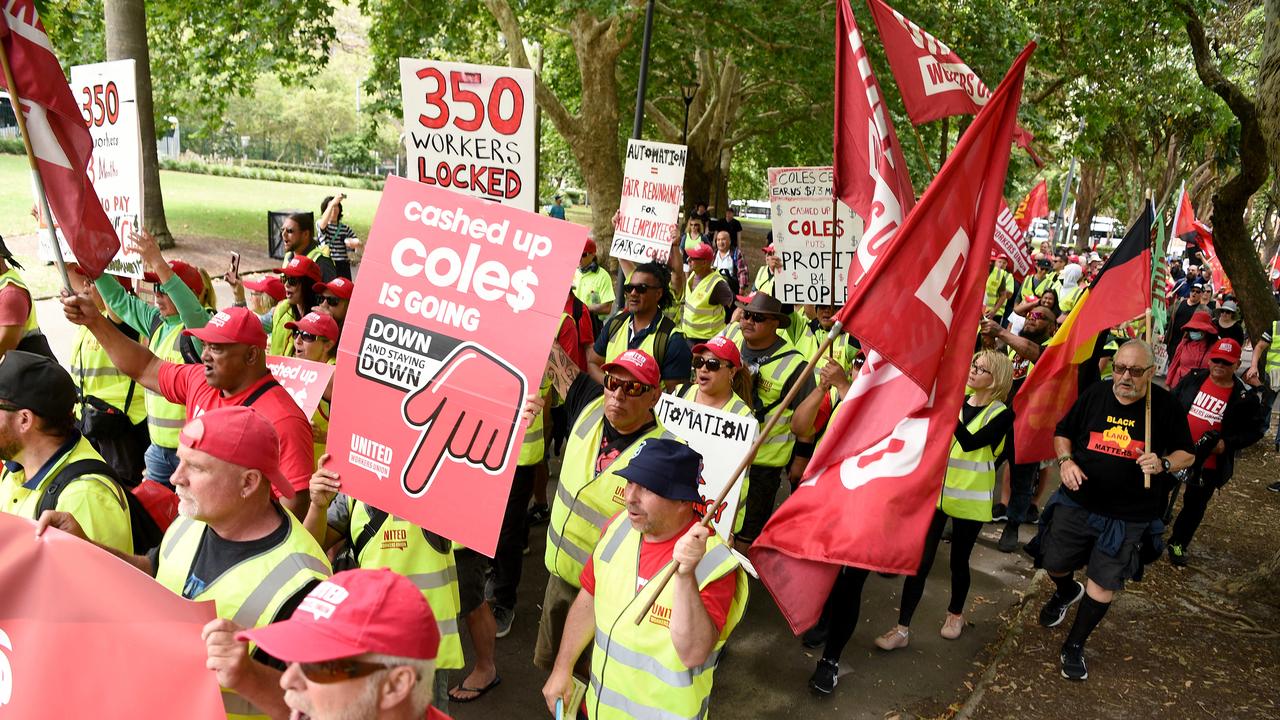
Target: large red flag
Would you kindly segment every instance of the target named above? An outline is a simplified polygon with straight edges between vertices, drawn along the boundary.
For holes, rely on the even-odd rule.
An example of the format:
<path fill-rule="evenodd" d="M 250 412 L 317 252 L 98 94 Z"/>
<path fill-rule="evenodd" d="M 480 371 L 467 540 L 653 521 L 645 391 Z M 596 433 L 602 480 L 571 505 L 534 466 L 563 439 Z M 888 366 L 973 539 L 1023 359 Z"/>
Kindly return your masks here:
<path fill-rule="evenodd" d="M 852 288 L 871 266 L 882 249 L 902 225 L 915 200 L 908 171 L 901 148 L 853 14 L 847 0 L 839 0 L 836 24 L 835 109 L 833 184 L 835 195 L 864 220 L 864 234 L 849 270 L 849 284 Z"/>
<path fill-rule="evenodd" d="M 973 70 L 949 47 L 880 0 L 867 0 L 882 41 L 908 115 L 913 123 L 917 125 L 947 116 L 976 114 L 988 101 L 992 93 Z M 1014 142 L 1030 152 L 1031 135 L 1015 125 Z"/>
<path fill-rule="evenodd" d="M 1180 237 L 1189 233 L 1193 233 L 1197 232 L 1196 224 L 1197 220 L 1189 196 L 1186 192 L 1184 187 L 1181 192 L 1178 208 L 1175 212 L 1174 224 L 1172 233 L 1174 237 Z"/>
<path fill-rule="evenodd" d="M 1196 242 L 1209 265 L 1211 269 L 1211 278 L 1214 290 L 1218 292 L 1232 292 L 1231 284 L 1217 255 L 1212 230 L 1196 219 L 1192 221 L 1193 230 L 1196 234 Z"/>
<path fill-rule="evenodd" d="M 1013 214 L 1018 226 L 1025 232 L 1033 220 L 1047 216 L 1049 211 L 1046 182 L 1042 179 L 1026 196 L 1019 204 Z"/>
<path fill-rule="evenodd" d="M 213 603 L 194 603 L 177 596 L 141 572 L 93 545 L 53 529 L 36 538 L 34 521 L 0 512 L 0 677 L 0 718 L 83 718 L 133 720 L 172 718 L 214 720 L 226 718 L 215 674 L 206 669 L 206 652 L 200 629 L 215 616 Z"/>
<path fill-rule="evenodd" d="M 1151 232 L 1154 211 L 1148 203 L 1143 213 L 1130 229 L 1090 285 L 1079 297 L 1071 312 L 1046 347 L 1013 401 L 1015 416 L 1015 456 L 1018 463 L 1038 462 L 1054 456 L 1053 437 L 1057 424 L 1078 397 L 1078 371 L 1080 364 L 1094 357 L 1095 344 L 1100 333 L 1143 314 L 1151 305 Z"/>
<path fill-rule="evenodd" d="M 839 317 L 867 352 L 867 358 L 809 464 L 806 480 L 777 511 L 750 550 L 751 559 L 795 632 L 814 624 L 841 565 L 905 574 L 916 572 L 944 473 L 950 437 L 954 431 L 980 311 L 997 210 L 1001 203 L 1012 134 L 1027 61 L 1035 48 L 1032 43 L 1020 55 L 993 96 L 969 128 L 893 241 L 884 247 L 876 264 L 851 293 Z"/>
<path fill-rule="evenodd" d="M 103 209 L 87 175 L 94 143 L 31 0 L 5 0 L 0 23 L 0 41 L 11 65 L 16 87 L 8 89 L 21 99 L 22 110 L 48 201 L 60 228 L 78 263 L 91 278 L 99 276 L 119 250 L 120 244 L 113 226 Z M 0 86 L 9 84 L 0 75 Z"/>

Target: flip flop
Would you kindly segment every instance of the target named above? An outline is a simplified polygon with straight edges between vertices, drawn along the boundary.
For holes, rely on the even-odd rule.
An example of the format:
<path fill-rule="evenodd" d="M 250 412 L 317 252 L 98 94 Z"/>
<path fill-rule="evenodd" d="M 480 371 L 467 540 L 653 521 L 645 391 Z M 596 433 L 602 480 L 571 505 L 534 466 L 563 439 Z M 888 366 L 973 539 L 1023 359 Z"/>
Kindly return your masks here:
<path fill-rule="evenodd" d="M 463 703 L 468 703 L 478 700 L 482 697 L 489 691 L 497 686 L 501 683 L 501 676 L 496 676 L 489 684 L 482 688 L 474 688 L 461 685 L 448 691 L 450 702 Z M 454 695 L 454 691 L 473 693 L 477 693 L 473 696 L 468 698 L 461 698 Z"/>

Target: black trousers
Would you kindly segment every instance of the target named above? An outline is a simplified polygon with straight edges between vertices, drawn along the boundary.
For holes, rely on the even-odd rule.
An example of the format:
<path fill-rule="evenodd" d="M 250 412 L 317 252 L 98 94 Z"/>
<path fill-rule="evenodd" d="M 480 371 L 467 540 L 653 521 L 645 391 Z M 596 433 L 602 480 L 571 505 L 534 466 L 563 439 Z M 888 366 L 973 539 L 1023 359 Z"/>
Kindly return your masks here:
<path fill-rule="evenodd" d="M 914 613 L 922 597 L 927 580 L 938 549 L 940 539 L 947 520 L 951 518 L 953 529 L 950 557 L 951 583 L 951 597 L 948 612 L 962 615 L 971 583 L 969 560 L 983 525 L 981 521 L 952 518 L 937 508 L 927 534 L 921 563 L 916 575 L 907 577 L 904 584 L 900 608 L 899 624 L 909 627 Z"/>
<path fill-rule="evenodd" d="M 1202 486 L 1186 485 L 1183 494 L 1183 505 L 1174 523 L 1172 532 L 1169 538 L 1169 544 L 1174 545 L 1188 546 L 1204 517 L 1210 500 L 1216 489 L 1213 484 Z"/>
<path fill-rule="evenodd" d="M 495 606 L 512 610 L 515 606 L 517 592 L 523 570 L 523 551 L 528 538 L 527 509 L 532 493 L 537 465 L 522 465 L 517 467 L 508 499 L 494 557 L 491 562 L 493 573 L 493 602 Z"/>

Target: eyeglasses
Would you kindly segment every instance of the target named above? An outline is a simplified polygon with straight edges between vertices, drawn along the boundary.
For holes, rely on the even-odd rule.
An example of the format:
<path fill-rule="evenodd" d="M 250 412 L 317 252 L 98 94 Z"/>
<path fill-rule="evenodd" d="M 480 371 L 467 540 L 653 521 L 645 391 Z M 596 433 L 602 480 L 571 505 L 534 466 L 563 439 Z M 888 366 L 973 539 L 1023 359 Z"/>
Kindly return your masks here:
<path fill-rule="evenodd" d="M 699 356 L 692 359 L 692 366 L 695 370 L 700 369 L 705 367 L 708 371 L 714 372 L 718 371 L 722 368 L 730 368 L 734 367 L 729 362 L 714 358 L 708 359 Z"/>
<path fill-rule="evenodd" d="M 604 386 L 607 391 L 614 392 L 621 390 L 627 397 L 639 397 L 653 390 L 655 386 L 633 380 L 623 380 L 610 374 L 606 374 L 605 379 Z"/>
<path fill-rule="evenodd" d="M 1225 366 L 1229 366 L 1233 364 L 1232 362 L 1224 359 L 1218 358 L 1213 358 L 1209 360 L 1213 364 Z"/>
<path fill-rule="evenodd" d="M 1045 314 L 1036 312 L 1032 312 L 1027 315 L 1027 319 L 1032 320 L 1048 320 L 1049 316 Z"/>
<path fill-rule="evenodd" d="M 342 299 L 335 296 L 325 296 L 321 299 L 324 303 L 331 307 L 337 307 L 342 301 Z"/>
<path fill-rule="evenodd" d="M 971 364 L 971 371 L 975 373 L 988 375 L 992 374 L 990 370 L 984 367 L 979 366 L 976 362 Z"/>
<path fill-rule="evenodd" d="M 1154 366 L 1137 367 L 1139 366 L 1125 366 L 1117 364 L 1113 366 L 1113 373 L 1115 376 L 1128 375 L 1132 377 L 1140 377 Z"/>
<path fill-rule="evenodd" d="M 322 662 L 308 663 L 299 663 L 299 669 L 309 682 L 320 684 L 328 684 L 365 677 L 381 670 L 390 668 L 391 666 L 379 663 L 366 662 L 350 659 L 343 659 Z"/>
<path fill-rule="evenodd" d="M 649 285 L 642 283 L 636 284 L 624 284 L 622 287 L 624 294 L 637 293 L 644 294 L 651 290 L 661 290 L 661 286 Z"/>
<path fill-rule="evenodd" d="M 295 334 L 298 338 L 305 342 L 314 342 L 320 339 L 318 335 L 306 332 L 299 331 Z"/>
<path fill-rule="evenodd" d="M 777 320 L 778 318 L 773 315 L 764 314 L 748 311 L 743 311 L 743 319 L 758 323 L 765 322 L 771 320 Z"/>
<path fill-rule="evenodd" d="M 283 279 L 283 282 L 286 286 L 299 285 L 302 283 L 302 279 L 298 277 L 290 276 L 285 275 Z"/>

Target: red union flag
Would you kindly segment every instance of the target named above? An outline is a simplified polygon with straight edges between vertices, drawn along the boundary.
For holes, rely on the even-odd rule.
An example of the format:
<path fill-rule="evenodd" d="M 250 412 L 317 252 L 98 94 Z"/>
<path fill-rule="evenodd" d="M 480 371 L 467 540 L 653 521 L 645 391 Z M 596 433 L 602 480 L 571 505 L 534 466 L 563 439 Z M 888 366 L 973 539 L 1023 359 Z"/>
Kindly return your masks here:
<path fill-rule="evenodd" d="M 173 718 L 212 720 L 226 717 L 215 674 L 206 669 L 206 652 L 200 629 L 215 616 L 213 603 L 195 603 L 182 599 L 139 571 L 101 549 L 54 529 L 36 539 L 34 521 L 0 512 L 0 647 L 0 718 L 82 718 L 134 720 Z"/>
<path fill-rule="evenodd" d="M 900 146 L 852 12 L 846 0 L 838 0 L 839 7 L 836 24 L 836 74 L 833 184 L 835 195 L 864 220 L 864 233 L 849 271 L 849 287 L 855 286 L 900 227 L 914 203 L 914 193 Z"/>
<path fill-rule="evenodd" d="M 1047 193 L 1047 184 L 1043 180 L 1035 186 L 1019 204 L 1013 215 L 1019 228 L 1025 232 L 1033 220 L 1047 216 L 1049 211 Z"/>
<path fill-rule="evenodd" d="M 839 318 L 867 352 L 867 358 L 811 460 L 805 481 L 777 511 L 751 549 L 750 557 L 793 630 L 798 633 L 815 623 L 841 565 L 909 575 L 918 569 L 926 530 L 933 514 L 959 409 L 982 300 L 982 290 L 1009 158 L 1010 142 L 1027 62 L 1035 46 L 1031 44 L 1021 53 L 985 108 L 978 115 L 902 227 L 857 288 L 852 289 Z"/>
<path fill-rule="evenodd" d="M 988 101 L 992 93 L 978 76 L 952 49 L 880 0 L 867 0 L 882 41 L 908 115 L 916 126 L 946 116 L 976 114 Z M 1014 139 L 1019 146 L 1030 150 L 1031 135 L 1015 125 Z"/>
<path fill-rule="evenodd" d="M 81 268 L 93 279 L 100 275 L 121 247 L 113 226 L 105 213 L 86 173 L 91 161 L 93 141 L 31 0 L 5 0 L 0 23 L 0 41 L 9 59 L 16 87 L 7 89 L 21 100 L 21 107 L 50 207 Z M 8 85 L 0 75 L 0 85 Z"/>
<path fill-rule="evenodd" d="M 1012 271 L 1019 281 L 1033 272 L 1033 262 L 1023 238 L 1025 233 L 1023 229 L 1019 227 L 1014 215 L 1009 209 L 1006 203 L 1002 197 L 999 205 L 994 232 L 994 239 L 1001 252 L 1009 257 Z"/>

